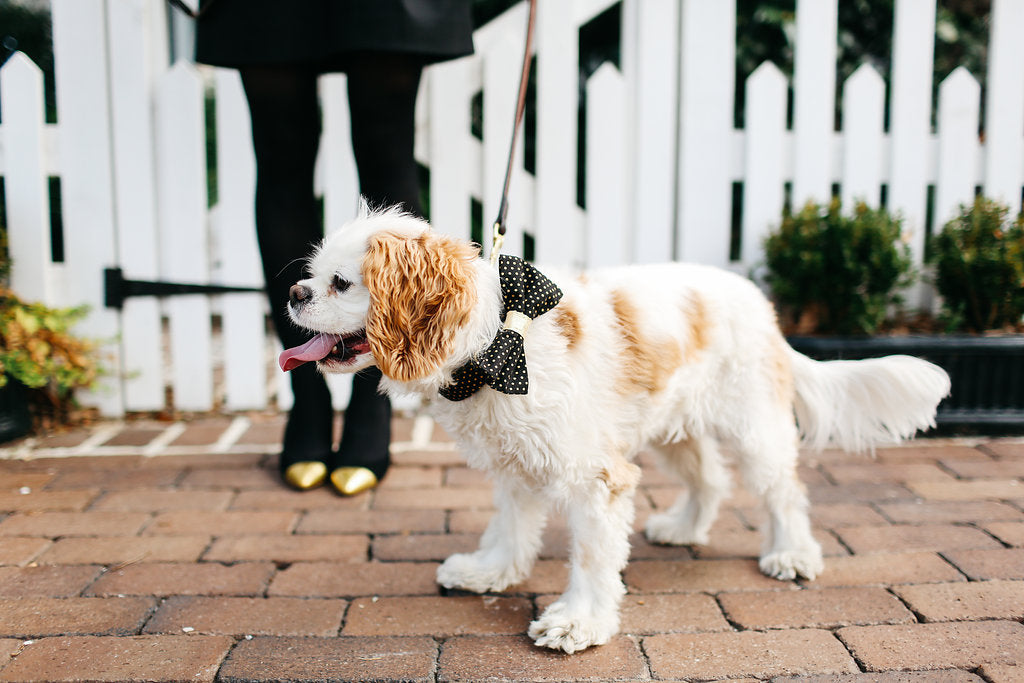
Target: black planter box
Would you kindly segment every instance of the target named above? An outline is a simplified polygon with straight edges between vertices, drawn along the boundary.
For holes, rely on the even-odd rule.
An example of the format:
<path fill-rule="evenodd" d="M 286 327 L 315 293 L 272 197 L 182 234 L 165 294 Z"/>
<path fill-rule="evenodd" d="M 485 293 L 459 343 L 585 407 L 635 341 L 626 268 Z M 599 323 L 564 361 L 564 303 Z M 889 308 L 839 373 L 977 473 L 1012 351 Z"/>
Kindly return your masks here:
<path fill-rule="evenodd" d="M 818 360 L 846 359 L 851 360 L 897 354 L 916 356 L 931 361 L 946 370 L 952 381 L 951 395 L 939 405 L 936 421 L 945 431 L 962 427 L 981 432 L 1024 431 L 1024 335 L 975 336 L 961 335 L 911 335 L 887 337 L 792 337 L 788 340 L 793 349 Z"/>
<path fill-rule="evenodd" d="M 0 390 L 0 444 L 27 434 L 31 428 L 31 417 L 29 412 L 25 386 L 9 376 L 7 382 Z"/>

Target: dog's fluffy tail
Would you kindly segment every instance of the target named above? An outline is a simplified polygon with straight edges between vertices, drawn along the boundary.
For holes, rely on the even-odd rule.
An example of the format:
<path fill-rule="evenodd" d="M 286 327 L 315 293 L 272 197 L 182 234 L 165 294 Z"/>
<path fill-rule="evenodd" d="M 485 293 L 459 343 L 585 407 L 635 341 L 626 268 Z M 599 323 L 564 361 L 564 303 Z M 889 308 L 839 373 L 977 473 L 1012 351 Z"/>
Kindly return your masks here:
<path fill-rule="evenodd" d="M 950 379 L 943 369 L 922 359 L 901 355 L 854 361 L 816 361 L 791 349 L 791 359 L 796 394 L 795 409 L 803 445 L 816 450 L 831 446 L 851 451 L 871 450 L 878 445 L 897 442 L 913 436 L 918 430 L 935 426 L 935 415 L 938 404 L 950 392 Z"/>

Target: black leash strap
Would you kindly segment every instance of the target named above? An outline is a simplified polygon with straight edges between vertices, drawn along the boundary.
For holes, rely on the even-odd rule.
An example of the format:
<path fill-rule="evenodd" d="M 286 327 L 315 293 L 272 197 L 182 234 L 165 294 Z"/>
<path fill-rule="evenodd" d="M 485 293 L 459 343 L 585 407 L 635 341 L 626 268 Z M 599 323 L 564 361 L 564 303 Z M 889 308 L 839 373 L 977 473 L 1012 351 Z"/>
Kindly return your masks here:
<path fill-rule="evenodd" d="M 532 47 L 536 12 L 536 0 L 530 0 L 525 45 L 519 89 L 518 99 L 502 193 L 497 216 L 493 228 L 493 241 L 490 260 L 493 265 L 497 265 L 497 261 L 506 231 L 506 219 L 508 207 L 508 198 L 517 140 L 524 114 L 526 102 L 526 98 L 533 53 Z"/>

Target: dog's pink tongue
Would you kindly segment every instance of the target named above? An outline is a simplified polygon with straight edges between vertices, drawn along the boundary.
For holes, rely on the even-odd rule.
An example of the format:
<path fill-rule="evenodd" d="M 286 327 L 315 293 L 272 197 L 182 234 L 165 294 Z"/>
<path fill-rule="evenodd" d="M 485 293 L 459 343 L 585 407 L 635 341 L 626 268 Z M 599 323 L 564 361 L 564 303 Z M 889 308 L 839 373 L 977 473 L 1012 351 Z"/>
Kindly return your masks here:
<path fill-rule="evenodd" d="M 279 363 L 283 371 L 289 371 L 307 362 L 320 360 L 327 356 L 335 345 L 342 339 L 341 335 L 323 333 L 319 333 L 303 345 L 282 351 L 279 357 Z"/>

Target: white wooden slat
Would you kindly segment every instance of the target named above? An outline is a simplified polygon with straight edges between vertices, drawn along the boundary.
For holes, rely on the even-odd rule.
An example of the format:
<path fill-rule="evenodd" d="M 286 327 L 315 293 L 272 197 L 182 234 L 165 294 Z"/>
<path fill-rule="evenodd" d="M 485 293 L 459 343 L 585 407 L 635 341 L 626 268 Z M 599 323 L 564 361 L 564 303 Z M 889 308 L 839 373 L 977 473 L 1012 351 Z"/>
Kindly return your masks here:
<path fill-rule="evenodd" d="M 771 62 L 763 62 L 746 81 L 745 104 L 746 138 L 744 163 L 746 170 L 743 197 L 741 244 L 741 260 L 748 266 L 754 266 L 761 258 L 763 241 L 772 228 L 779 223 L 784 202 L 784 167 L 781 162 L 786 146 L 786 116 L 788 80 L 779 68 Z"/>
<path fill-rule="evenodd" d="M 985 125 L 986 153 L 984 191 L 987 196 L 1009 206 L 1013 215 L 1021 211 L 1021 195 L 1024 178 L 1022 163 L 1024 156 L 1024 77 L 1021 72 L 1024 60 L 1024 3 L 1020 0 L 994 0 L 992 4 L 990 45 L 988 55 L 987 94 Z"/>
<path fill-rule="evenodd" d="M 677 234 L 676 257 L 684 260 L 714 265 L 725 265 L 729 258 L 731 199 L 730 167 L 735 77 L 735 43 L 736 9 L 735 0 L 708 2 L 701 0 L 683 0 L 680 69 L 679 182 L 677 200 Z"/>
<path fill-rule="evenodd" d="M 483 211 L 485 254 L 490 254 L 491 229 L 497 216 L 509 157 L 509 150 L 516 110 L 522 51 L 510 35 L 496 45 L 484 56 L 483 69 Z M 509 204 L 503 253 L 519 256 L 523 256 L 523 243 L 522 216 L 516 213 L 520 204 L 517 200 L 518 187 L 514 176 L 509 187 Z M 517 140 L 516 161 L 522 163 L 524 137 L 521 133 Z"/>
<path fill-rule="evenodd" d="M 145 0 L 109 0 L 107 17 L 110 39 L 111 108 L 113 130 L 115 208 L 118 231 L 118 263 L 128 279 L 155 280 L 158 275 L 158 234 L 153 146 L 152 92 L 151 69 L 157 66 L 150 60 L 149 33 L 145 29 L 149 21 L 148 13 L 161 10 Z M 127 410 L 158 410 L 164 408 L 165 398 L 162 368 L 162 334 L 159 305 L 154 298 L 131 298 L 126 300 L 121 315 L 121 346 L 123 354 L 125 403 Z"/>
<path fill-rule="evenodd" d="M 330 233 L 355 218 L 359 196 L 359 184 L 351 139 L 351 126 L 347 90 L 347 77 L 343 74 L 328 74 L 320 78 L 319 86 L 323 116 L 323 130 L 319 155 L 323 181 L 325 233 Z"/>
<path fill-rule="evenodd" d="M 158 207 L 162 230 L 160 266 L 163 281 L 205 284 L 210 276 L 206 222 L 205 161 L 203 103 L 203 86 L 200 76 L 191 64 L 180 61 L 158 82 L 156 103 Z M 165 306 L 170 322 L 171 373 L 175 407 L 182 410 L 209 410 L 213 404 L 213 370 L 210 307 L 209 298 L 201 294 L 168 297 Z"/>
<path fill-rule="evenodd" d="M 11 289 L 25 300 L 44 302 L 51 305 L 55 303 L 55 293 L 49 290 L 47 273 L 51 259 L 48 183 L 44 165 L 43 135 L 45 118 L 42 71 L 23 53 L 17 52 L 4 64 L 0 73 L 0 98 L 2 125 L 2 143 L 5 153 L 4 175 L 8 248 L 12 263 Z"/>
<path fill-rule="evenodd" d="M 841 194 L 843 208 L 850 210 L 856 201 L 863 201 L 870 206 L 876 208 L 880 205 L 881 180 L 883 165 L 883 153 L 885 86 L 884 80 L 872 66 L 863 63 L 845 83 L 843 90 L 843 138 L 844 142 L 842 159 Z"/>
<path fill-rule="evenodd" d="M 836 0 L 796 0 L 796 40 L 794 74 L 794 162 L 793 195 L 794 206 L 799 207 L 809 200 L 826 203 L 831 195 L 831 140 L 834 128 L 835 77 L 836 68 L 838 8 Z"/>
<path fill-rule="evenodd" d="M 902 216 L 904 233 L 909 237 L 912 255 L 917 264 L 923 261 L 925 238 L 925 226 L 929 164 L 936 0 L 896 0 L 894 14 L 893 48 L 891 74 L 890 149 L 888 192 L 888 209 Z"/>
<path fill-rule="evenodd" d="M 980 87 L 976 79 L 964 67 L 958 67 L 941 83 L 939 91 L 938 128 L 939 148 L 939 170 L 936 186 L 935 209 L 935 221 L 936 229 L 955 216 L 961 204 L 970 204 L 973 199 L 978 173 L 977 160 L 980 99 Z"/>
<path fill-rule="evenodd" d="M 430 218 L 434 229 L 468 240 L 471 236 L 471 209 L 469 177 L 471 173 L 469 145 L 470 138 L 471 98 L 480 80 L 478 58 L 469 57 L 432 66 L 425 71 L 425 78 L 429 80 L 428 97 L 429 126 L 426 131 L 430 173 Z"/>
<path fill-rule="evenodd" d="M 226 285 L 263 287 L 263 280 L 256 237 L 254 204 L 255 168 L 248 110 L 239 75 L 236 70 L 216 69 L 215 75 L 218 182 L 218 205 L 210 226 L 217 237 L 215 257 L 219 265 L 217 280 Z M 266 302 L 263 294 L 235 293 L 221 296 L 224 372 L 224 406 L 230 410 L 262 409 L 267 405 L 266 358 Z"/>
<path fill-rule="evenodd" d="M 672 260 L 674 240 L 677 132 L 676 98 L 678 79 L 679 0 L 625 0 L 623 7 L 622 62 L 627 84 L 627 130 L 630 137 L 629 179 L 630 211 L 626 218 L 633 235 L 630 255 L 633 261 L 642 263 Z"/>
<path fill-rule="evenodd" d="M 116 263 L 115 236 L 115 215 L 113 203 L 109 83 L 107 69 L 105 10 L 102 0 L 54 0 L 51 4 L 58 118 L 60 122 L 60 157 L 65 256 L 64 274 L 66 286 L 58 295 L 58 302 L 68 305 L 89 304 L 91 314 L 76 326 L 76 332 L 84 337 L 103 341 L 102 352 L 110 369 L 120 369 L 120 353 L 113 342 L 119 333 L 118 313 L 104 307 L 103 269 Z M 111 375 L 90 392 L 79 392 L 76 396 L 83 404 L 97 406 L 103 415 L 120 415 L 124 412 L 123 395 L 119 375 Z"/>
<path fill-rule="evenodd" d="M 571 228 L 576 208 L 579 74 L 578 65 L 579 41 L 578 27 L 573 20 L 573 2 L 538 2 L 535 32 L 535 42 L 540 56 L 537 65 L 537 132 L 535 229 L 537 261 L 548 264 L 579 264 L 582 257 L 582 249 L 578 235 Z"/>
<path fill-rule="evenodd" d="M 627 221 L 626 173 L 627 165 L 626 137 L 624 123 L 626 116 L 625 84 L 622 76 L 614 66 L 606 62 L 587 80 L 586 136 L 587 140 L 600 140 L 602 145 L 589 148 L 593 153 L 586 157 L 586 205 L 588 218 L 586 236 L 586 261 L 588 268 L 623 264 L 630 261 L 630 237 Z"/>

